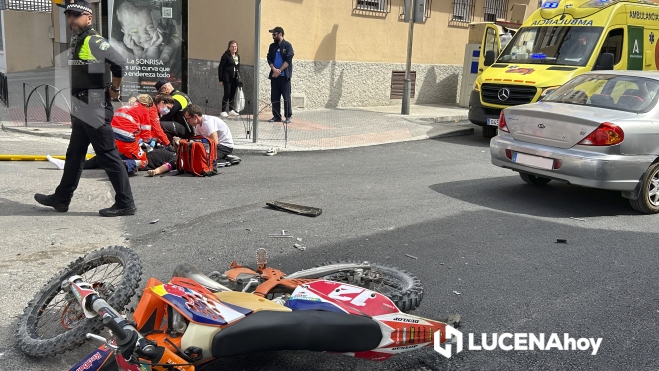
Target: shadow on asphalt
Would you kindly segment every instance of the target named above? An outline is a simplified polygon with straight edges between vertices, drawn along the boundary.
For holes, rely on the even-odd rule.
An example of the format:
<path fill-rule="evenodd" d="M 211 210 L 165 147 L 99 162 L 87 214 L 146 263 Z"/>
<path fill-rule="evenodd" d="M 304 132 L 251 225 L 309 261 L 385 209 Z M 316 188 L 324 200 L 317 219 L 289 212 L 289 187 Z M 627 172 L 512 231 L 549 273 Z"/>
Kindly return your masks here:
<path fill-rule="evenodd" d="M 482 137 L 482 129 L 478 126 L 474 125 L 474 134 L 472 135 L 461 136 L 440 138 L 431 138 L 430 140 L 453 144 L 473 147 L 480 148 L 488 148 L 489 150 L 490 139 Z"/>
<path fill-rule="evenodd" d="M 497 210 L 519 214 L 543 217 L 588 217 L 630 215 L 637 215 L 630 205 L 627 199 L 623 198 L 619 192 L 580 187 L 554 181 L 545 186 L 532 186 L 525 183 L 517 176 L 469 180 L 437 184 L 429 186 L 435 192 L 470 203 Z"/>
<path fill-rule="evenodd" d="M 25 204 L 6 199 L 7 198 L 0 198 L 0 216 L 49 216 L 53 214 L 61 214 L 48 207 L 38 205 L 35 200 L 35 204 Z M 98 212 L 70 212 L 64 213 L 68 216 L 98 216 Z"/>

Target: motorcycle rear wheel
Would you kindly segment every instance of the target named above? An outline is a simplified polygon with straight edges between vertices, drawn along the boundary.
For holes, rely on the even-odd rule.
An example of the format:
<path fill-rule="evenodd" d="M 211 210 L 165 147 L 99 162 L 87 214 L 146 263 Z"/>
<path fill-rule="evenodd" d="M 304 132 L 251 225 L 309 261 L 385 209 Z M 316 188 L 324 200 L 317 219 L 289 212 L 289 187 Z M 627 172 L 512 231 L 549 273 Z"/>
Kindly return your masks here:
<path fill-rule="evenodd" d="M 102 297 L 114 308 L 121 311 L 135 293 L 139 285 L 142 269 L 139 258 L 134 251 L 125 247 L 115 246 L 94 251 L 76 260 L 49 280 L 28 304 L 19 320 L 16 334 L 18 347 L 26 354 L 36 357 L 50 357 L 73 349 L 85 343 L 87 333 L 99 333 L 103 326 L 101 317 L 87 319 L 72 294 L 65 292 L 61 287 L 62 282 L 75 275 L 82 276 L 85 282 L 92 284 Z"/>
<path fill-rule="evenodd" d="M 348 274 L 351 272 L 341 272 L 323 277 L 319 277 L 327 280 L 341 282 L 359 286 L 383 294 L 392 300 L 399 310 L 406 313 L 419 307 L 423 297 L 423 288 L 419 279 L 411 273 L 401 269 L 376 263 L 370 263 L 371 268 L 371 272 L 376 274 L 377 278 L 371 279 L 367 279 L 362 283 L 356 283 L 353 278 Z M 343 263 L 361 263 L 356 261 L 340 261 L 338 262 L 329 262 L 318 266 L 318 267 Z"/>

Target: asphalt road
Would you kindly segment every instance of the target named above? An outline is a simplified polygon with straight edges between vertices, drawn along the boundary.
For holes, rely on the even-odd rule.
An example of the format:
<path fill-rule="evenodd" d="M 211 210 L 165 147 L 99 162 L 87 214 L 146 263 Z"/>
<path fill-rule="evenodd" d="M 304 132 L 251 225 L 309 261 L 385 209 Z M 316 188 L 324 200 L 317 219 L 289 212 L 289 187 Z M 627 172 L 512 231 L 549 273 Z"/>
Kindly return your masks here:
<path fill-rule="evenodd" d="M 61 174 L 43 163 L 0 163 L 0 228 L 9 238 L 0 243 L 0 266 L 7 269 L 0 287 L 7 299 L 0 306 L 0 370 L 60 370 L 75 363 L 90 347 L 50 360 L 27 359 L 12 346 L 15 317 L 46 279 L 83 251 L 120 242 L 137 250 L 144 266 L 144 282 L 150 275 L 167 281 L 178 262 L 192 262 L 205 271 L 225 269 L 232 260 L 253 263 L 256 248 L 267 247 L 272 265 L 290 272 L 330 260 L 349 259 L 367 260 L 404 268 L 419 276 L 425 288 L 425 298 L 416 315 L 438 319 L 455 312 L 462 315 L 463 333 L 538 333 L 604 338 L 597 356 L 587 351 L 464 351 L 447 360 L 431 349 L 399 355 L 379 364 L 339 355 L 292 352 L 271 353 L 218 361 L 204 369 L 255 370 L 615 370 L 659 370 L 659 294 L 657 289 L 659 257 L 656 228 L 659 216 L 638 215 L 619 194 L 554 183 L 542 188 L 527 185 L 514 173 L 491 166 L 488 144 L 477 129 L 475 136 L 413 142 L 328 152 L 282 153 L 272 157 L 244 153 L 242 165 L 222 170 L 222 175 L 205 179 L 170 175 L 154 178 L 136 177 L 131 180 L 139 210 L 137 216 L 107 221 L 93 215 L 97 209 L 110 204 L 109 187 L 102 171 L 86 171 L 70 213 L 64 216 L 35 206 L 31 194 L 54 188 Z M 323 215 L 315 219 L 266 209 L 266 200 L 286 201 L 323 208 Z M 267 238 L 283 229 L 300 238 L 308 248 L 304 253 L 293 248 L 291 240 Z M 568 239 L 567 245 L 554 243 L 558 239 Z"/>

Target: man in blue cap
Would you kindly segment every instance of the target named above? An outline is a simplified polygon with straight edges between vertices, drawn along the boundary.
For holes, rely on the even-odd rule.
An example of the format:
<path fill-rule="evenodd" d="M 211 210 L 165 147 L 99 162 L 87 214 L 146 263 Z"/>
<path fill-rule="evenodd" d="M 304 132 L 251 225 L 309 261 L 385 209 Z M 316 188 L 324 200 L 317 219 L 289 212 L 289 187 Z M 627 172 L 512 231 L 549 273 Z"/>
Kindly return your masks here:
<path fill-rule="evenodd" d="M 291 94 L 292 60 L 294 56 L 292 44 L 284 39 L 284 29 L 278 26 L 268 31 L 272 34 L 273 42 L 269 47 L 267 55 L 267 60 L 271 70 L 268 77 L 271 81 L 271 99 L 273 116 L 268 122 L 279 122 L 283 121 L 288 124 L 292 115 Z M 284 116 L 282 119 L 281 110 L 281 99 L 283 95 L 284 105 Z"/>
<path fill-rule="evenodd" d="M 71 119 L 72 131 L 62 178 L 60 184 L 53 195 L 35 194 L 35 200 L 42 205 L 52 207 L 59 212 L 66 212 L 79 182 L 89 143 L 93 146 L 98 163 L 106 172 L 116 192 L 114 206 L 99 211 L 101 216 L 110 217 L 133 215 L 136 211 L 126 167 L 116 147 L 111 123 L 114 113 L 111 100 L 119 98 L 123 71 L 123 58 L 92 27 L 92 6 L 85 0 L 68 0 L 65 12 L 66 20 L 74 35 L 71 42 L 70 72 L 71 106 Z M 105 81 L 106 64 L 109 64 L 112 75 L 112 83 L 107 86 Z"/>

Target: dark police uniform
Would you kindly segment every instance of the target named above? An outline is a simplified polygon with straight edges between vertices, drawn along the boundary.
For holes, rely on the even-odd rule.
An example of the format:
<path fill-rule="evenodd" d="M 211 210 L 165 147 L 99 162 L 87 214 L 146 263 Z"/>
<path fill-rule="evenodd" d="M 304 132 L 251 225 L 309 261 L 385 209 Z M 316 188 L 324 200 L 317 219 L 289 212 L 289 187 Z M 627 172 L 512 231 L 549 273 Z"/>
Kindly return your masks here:
<path fill-rule="evenodd" d="M 71 115 L 72 131 L 69 146 L 66 153 L 64 173 L 54 195 L 54 201 L 61 205 L 68 205 L 78 184 L 89 144 L 93 146 L 98 163 L 107 173 L 116 193 L 114 207 L 122 209 L 135 207 L 126 167 L 116 147 L 111 122 L 114 112 L 106 87 L 105 70 L 106 63 L 110 65 L 113 77 L 122 77 L 123 69 L 123 57 L 115 50 L 93 28 L 89 27 L 80 34 L 73 37 L 71 44 L 70 70 L 71 86 Z M 67 6 L 67 10 L 79 11 L 89 5 L 84 1 L 76 0 Z M 91 14 L 91 8 L 85 10 Z"/>
<path fill-rule="evenodd" d="M 184 139 L 188 139 L 194 135 L 194 130 L 185 119 L 182 111 L 188 106 L 192 104 L 192 102 L 188 95 L 178 90 L 174 90 L 169 94 L 174 100 L 174 104 L 169 113 L 166 114 L 160 117 L 161 127 L 171 141 L 174 136 Z M 155 86 L 156 90 L 158 91 L 168 82 L 165 80 L 159 80 Z"/>

